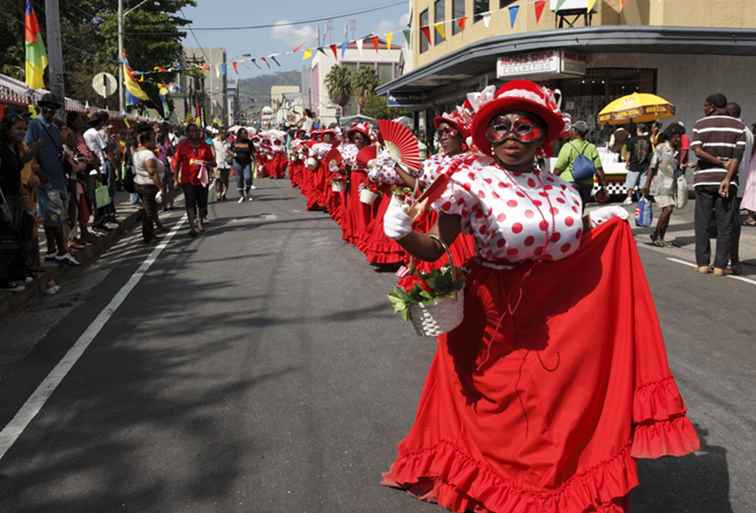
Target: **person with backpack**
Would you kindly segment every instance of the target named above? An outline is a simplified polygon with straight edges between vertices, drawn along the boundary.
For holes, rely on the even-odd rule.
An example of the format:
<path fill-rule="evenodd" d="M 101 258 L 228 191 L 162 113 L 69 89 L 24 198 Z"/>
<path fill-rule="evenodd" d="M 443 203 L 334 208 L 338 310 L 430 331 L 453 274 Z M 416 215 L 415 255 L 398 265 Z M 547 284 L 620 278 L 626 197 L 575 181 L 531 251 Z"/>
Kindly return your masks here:
<path fill-rule="evenodd" d="M 595 145 L 586 139 L 589 129 L 588 124 L 584 121 L 575 121 L 572 127 L 572 139 L 561 148 L 553 173 L 575 186 L 579 193 L 584 207 L 591 200 L 595 177 L 603 191 L 606 187 L 605 177 L 598 150 Z"/>
<path fill-rule="evenodd" d="M 633 203 L 635 194 L 645 186 L 646 173 L 651 162 L 653 151 L 648 125 L 642 123 L 636 129 L 627 144 L 629 157 L 626 166 L 627 172 L 625 184 L 627 196 L 623 204 L 628 205 Z"/>

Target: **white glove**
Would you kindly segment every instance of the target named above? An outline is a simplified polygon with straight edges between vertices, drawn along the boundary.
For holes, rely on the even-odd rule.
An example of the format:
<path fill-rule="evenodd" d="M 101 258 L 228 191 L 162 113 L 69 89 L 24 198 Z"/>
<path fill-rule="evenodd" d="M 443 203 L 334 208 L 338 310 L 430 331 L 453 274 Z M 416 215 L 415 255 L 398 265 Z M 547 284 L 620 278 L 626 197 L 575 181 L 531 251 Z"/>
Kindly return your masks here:
<path fill-rule="evenodd" d="M 589 213 L 589 219 L 592 227 L 598 226 L 608 221 L 613 218 L 617 217 L 623 220 L 627 220 L 629 218 L 629 214 L 625 209 L 620 206 L 615 205 L 613 206 L 608 206 L 597 208 Z"/>
<path fill-rule="evenodd" d="M 394 195 L 392 198 L 384 216 L 384 234 L 391 239 L 396 240 L 402 239 L 412 232 L 412 219 L 408 213 L 408 206 L 399 197 Z"/>

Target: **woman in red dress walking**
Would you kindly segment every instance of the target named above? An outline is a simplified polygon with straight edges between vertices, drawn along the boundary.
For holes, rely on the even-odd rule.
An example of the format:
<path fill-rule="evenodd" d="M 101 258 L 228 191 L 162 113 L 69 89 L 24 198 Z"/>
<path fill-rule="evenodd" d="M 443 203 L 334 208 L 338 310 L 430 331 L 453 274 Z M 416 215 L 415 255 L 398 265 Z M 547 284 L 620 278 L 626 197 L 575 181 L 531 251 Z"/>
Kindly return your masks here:
<path fill-rule="evenodd" d="M 475 237 L 477 256 L 470 264 L 464 294 L 464 317 L 460 326 L 437 339 L 437 350 L 421 396 L 414 425 L 398 448 L 398 456 L 382 482 L 457 513 L 627 513 L 629 491 L 639 484 L 634 459 L 688 454 L 698 449 L 699 442 L 670 369 L 654 305 L 624 209 L 604 206 L 583 219 L 580 195 L 571 185 L 534 167 L 535 153 L 555 140 L 565 126 L 551 93 L 528 81 L 513 81 L 474 100 L 476 111 L 472 125 L 473 141 L 483 155 L 470 155 L 463 164 L 449 169 L 450 183 L 433 207 L 440 212 L 435 238 L 413 231 L 408 208 L 394 201 L 385 216 L 385 233 L 417 258 L 432 261 L 444 255 L 442 240 L 448 245 L 463 231 Z"/>

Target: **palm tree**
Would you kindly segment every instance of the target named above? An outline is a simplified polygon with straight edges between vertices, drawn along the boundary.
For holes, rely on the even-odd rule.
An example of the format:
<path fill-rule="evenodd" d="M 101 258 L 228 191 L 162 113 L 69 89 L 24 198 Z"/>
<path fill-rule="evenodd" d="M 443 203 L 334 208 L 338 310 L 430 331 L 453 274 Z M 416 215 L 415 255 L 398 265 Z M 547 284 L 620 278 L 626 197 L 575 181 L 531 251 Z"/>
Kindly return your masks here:
<path fill-rule="evenodd" d="M 378 84 L 378 77 L 375 71 L 372 67 L 364 66 L 358 66 L 357 71 L 352 74 L 351 86 L 358 106 L 357 114 L 361 114 L 369 98 L 373 95 Z"/>
<path fill-rule="evenodd" d="M 325 78 L 325 82 L 328 94 L 331 100 L 334 104 L 338 105 L 343 109 L 349 102 L 353 94 L 352 85 L 352 74 L 348 68 L 337 64 L 333 66 Z"/>

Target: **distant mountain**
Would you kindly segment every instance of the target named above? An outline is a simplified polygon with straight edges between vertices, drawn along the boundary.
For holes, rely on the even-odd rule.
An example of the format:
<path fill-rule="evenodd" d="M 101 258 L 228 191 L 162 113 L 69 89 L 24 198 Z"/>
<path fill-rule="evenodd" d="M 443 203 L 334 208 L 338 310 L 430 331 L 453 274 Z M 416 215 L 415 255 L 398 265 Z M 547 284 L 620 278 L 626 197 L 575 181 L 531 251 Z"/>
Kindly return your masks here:
<path fill-rule="evenodd" d="M 270 105 L 270 91 L 272 86 L 277 85 L 292 85 L 301 86 L 301 71 L 282 71 L 246 79 L 240 79 L 238 82 L 240 90 L 242 110 L 250 109 L 257 113 L 264 105 Z M 254 98 L 254 102 L 250 101 Z"/>

